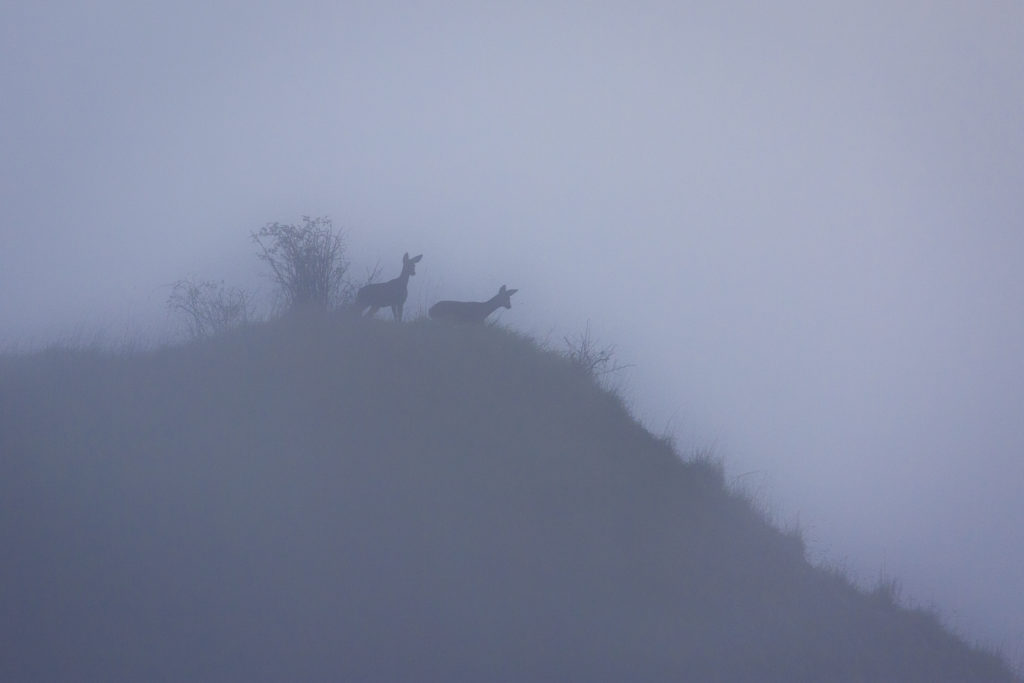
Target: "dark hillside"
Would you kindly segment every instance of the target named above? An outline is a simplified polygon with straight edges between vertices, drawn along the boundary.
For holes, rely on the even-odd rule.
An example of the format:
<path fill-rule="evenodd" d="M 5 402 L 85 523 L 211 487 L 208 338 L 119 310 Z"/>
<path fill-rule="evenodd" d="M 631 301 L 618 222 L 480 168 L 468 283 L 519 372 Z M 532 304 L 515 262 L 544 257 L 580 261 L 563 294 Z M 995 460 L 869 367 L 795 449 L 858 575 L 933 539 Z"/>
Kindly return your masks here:
<path fill-rule="evenodd" d="M 728 492 L 714 466 L 682 463 L 669 447 L 638 426 L 618 400 L 565 360 L 503 329 L 312 318 L 258 326 L 202 343 L 129 356 L 59 350 L 0 359 L 0 608 L 0 681 L 24 681 L 987 681 L 1014 680 L 1002 662 L 955 639 L 932 617 L 856 591 L 838 575 L 808 565 L 799 538 L 773 529 L 743 499 Z"/>

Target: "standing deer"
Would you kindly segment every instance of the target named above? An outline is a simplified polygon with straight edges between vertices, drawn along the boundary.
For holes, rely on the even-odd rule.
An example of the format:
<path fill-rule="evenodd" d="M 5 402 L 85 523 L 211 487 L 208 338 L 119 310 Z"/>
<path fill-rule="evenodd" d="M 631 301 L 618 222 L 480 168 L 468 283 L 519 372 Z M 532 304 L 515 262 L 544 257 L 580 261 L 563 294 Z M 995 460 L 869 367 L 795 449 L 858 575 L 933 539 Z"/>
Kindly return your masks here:
<path fill-rule="evenodd" d="M 387 282 L 370 284 L 366 285 L 358 290 L 354 307 L 358 314 L 369 308 L 367 315 L 372 316 L 381 308 L 387 306 L 391 308 L 395 321 L 402 321 L 403 307 L 408 295 L 408 278 L 415 274 L 415 266 L 422 258 L 423 254 L 410 258 L 407 252 L 403 256 L 403 266 L 400 276 Z"/>
<path fill-rule="evenodd" d="M 506 285 L 502 285 L 498 293 L 488 301 L 480 302 L 441 301 L 432 306 L 428 312 L 431 318 L 440 321 L 458 323 L 483 323 L 487 316 L 501 306 L 507 309 L 511 308 L 510 296 L 518 291 L 517 289 L 506 289 Z"/>

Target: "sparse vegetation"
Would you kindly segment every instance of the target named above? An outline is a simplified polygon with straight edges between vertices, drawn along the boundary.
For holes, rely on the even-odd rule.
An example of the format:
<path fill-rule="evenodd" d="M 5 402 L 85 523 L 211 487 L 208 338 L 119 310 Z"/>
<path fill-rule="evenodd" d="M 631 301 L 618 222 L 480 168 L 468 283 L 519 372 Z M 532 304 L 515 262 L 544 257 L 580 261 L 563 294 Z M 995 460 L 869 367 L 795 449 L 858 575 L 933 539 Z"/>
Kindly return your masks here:
<path fill-rule="evenodd" d="M 901 604 L 902 590 L 902 583 L 898 578 L 889 576 L 882 572 L 879 577 L 877 583 L 869 595 L 875 600 L 882 604 L 892 606 Z"/>
<path fill-rule="evenodd" d="M 592 334 L 589 320 L 583 332 L 579 333 L 574 337 L 566 335 L 563 339 L 565 346 L 565 355 L 570 363 L 581 370 L 589 376 L 597 378 L 626 369 L 632 366 L 619 364 L 616 360 L 616 348 L 615 344 L 600 345 Z"/>
<path fill-rule="evenodd" d="M 252 318 L 252 296 L 241 288 L 227 287 L 223 281 L 182 279 L 172 285 L 172 290 L 167 302 L 168 308 L 181 317 L 191 339 L 207 338 L 227 331 L 245 324 Z"/>

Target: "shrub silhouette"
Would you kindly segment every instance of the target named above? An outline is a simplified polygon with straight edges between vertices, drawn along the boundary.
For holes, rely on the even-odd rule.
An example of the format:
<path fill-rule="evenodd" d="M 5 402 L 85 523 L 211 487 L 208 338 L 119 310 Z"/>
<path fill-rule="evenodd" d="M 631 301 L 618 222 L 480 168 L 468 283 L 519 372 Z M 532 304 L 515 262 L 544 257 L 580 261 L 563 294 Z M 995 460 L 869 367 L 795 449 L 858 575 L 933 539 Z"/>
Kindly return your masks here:
<path fill-rule="evenodd" d="M 168 308 L 182 317 L 190 338 L 197 339 L 213 336 L 245 324 L 252 318 L 252 296 L 242 289 L 226 286 L 223 281 L 197 281 L 190 279 L 182 279 L 172 285 L 172 291 L 167 302 Z"/>
<path fill-rule="evenodd" d="M 303 216 L 301 225 L 289 225 L 270 223 L 251 235 L 258 248 L 258 257 L 268 265 L 282 298 L 284 309 L 292 311 L 311 308 L 323 310 L 343 302 L 348 289 L 345 277 L 348 267 L 342 233 L 335 230 L 329 218 Z"/>

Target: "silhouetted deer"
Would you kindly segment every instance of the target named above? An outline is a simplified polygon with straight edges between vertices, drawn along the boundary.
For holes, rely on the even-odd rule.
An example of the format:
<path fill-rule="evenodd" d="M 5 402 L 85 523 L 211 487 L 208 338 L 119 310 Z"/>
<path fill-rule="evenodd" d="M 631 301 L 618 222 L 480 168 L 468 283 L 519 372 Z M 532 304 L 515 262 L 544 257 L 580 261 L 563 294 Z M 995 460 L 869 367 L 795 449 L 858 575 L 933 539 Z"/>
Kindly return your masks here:
<path fill-rule="evenodd" d="M 403 307 L 408 295 L 408 278 L 415 274 L 415 266 L 422 258 L 422 254 L 412 258 L 406 252 L 403 256 L 403 266 L 400 276 L 388 282 L 369 284 L 359 289 L 356 298 L 355 309 L 358 314 L 369 308 L 368 316 L 373 316 L 381 307 L 390 306 L 396 321 L 402 321 Z"/>
<path fill-rule="evenodd" d="M 518 291 L 517 289 L 506 289 L 506 285 L 502 285 L 498 293 L 488 301 L 480 302 L 441 301 L 432 306 L 428 311 L 430 318 L 445 322 L 472 323 L 482 323 L 494 311 L 499 307 L 511 308 L 510 296 Z"/>

